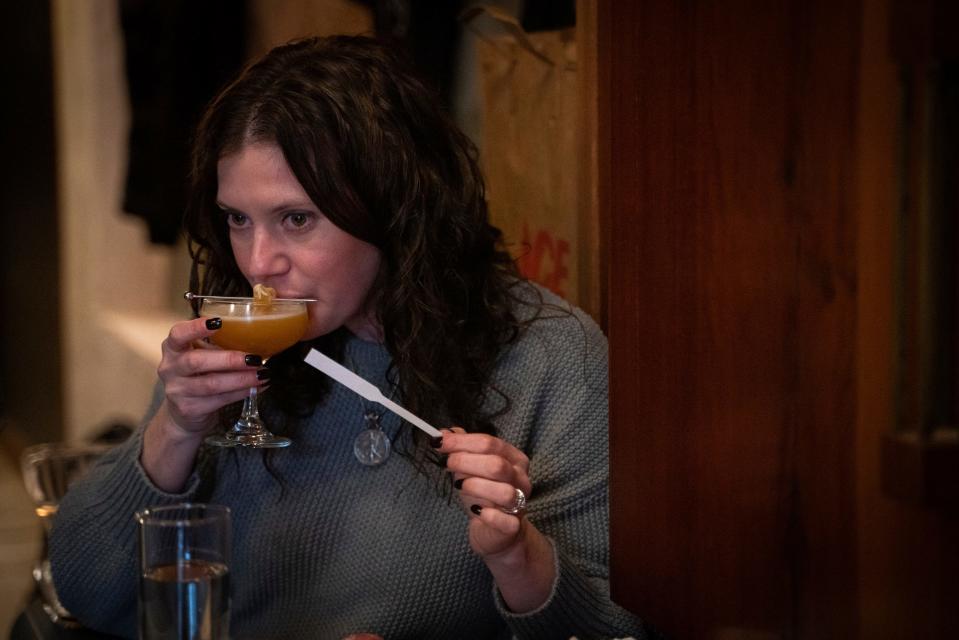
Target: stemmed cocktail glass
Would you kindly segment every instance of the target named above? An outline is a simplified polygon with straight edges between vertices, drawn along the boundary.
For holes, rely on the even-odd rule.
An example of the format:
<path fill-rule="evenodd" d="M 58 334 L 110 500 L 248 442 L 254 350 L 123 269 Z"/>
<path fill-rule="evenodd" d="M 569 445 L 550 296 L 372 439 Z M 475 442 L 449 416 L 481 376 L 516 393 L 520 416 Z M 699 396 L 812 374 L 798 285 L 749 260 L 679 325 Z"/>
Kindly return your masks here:
<path fill-rule="evenodd" d="M 305 334 L 308 324 L 307 304 L 313 300 L 275 298 L 265 301 L 259 298 L 206 296 L 187 294 L 191 298 L 198 298 L 200 302 L 199 312 L 202 317 L 221 319 L 222 325 L 211 337 L 212 342 L 223 349 L 236 350 L 261 356 L 265 362 L 272 356 L 297 343 Z M 259 416 L 257 405 L 257 387 L 251 387 L 243 405 L 242 413 L 231 429 L 224 433 L 210 436 L 205 440 L 210 445 L 231 447 L 239 445 L 260 448 L 278 448 L 288 446 L 291 442 L 289 438 L 274 435 L 268 430 Z"/>
<path fill-rule="evenodd" d="M 71 484 L 87 472 L 96 460 L 110 449 L 112 445 L 100 444 L 45 443 L 31 446 L 23 451 L 21 459 L 23 481 L 28 494 L 35 504 L 35 510 L 43 523 L 44 534 L 42 555 L 34 566 L 33 575 L 40 597 L 41 606 L 52 621 L 63 627 L 72 628 L 80 627 L 80 623 L 65 609 L 56 593 L 47 552 L 47 541 L 59 503 Z"/>

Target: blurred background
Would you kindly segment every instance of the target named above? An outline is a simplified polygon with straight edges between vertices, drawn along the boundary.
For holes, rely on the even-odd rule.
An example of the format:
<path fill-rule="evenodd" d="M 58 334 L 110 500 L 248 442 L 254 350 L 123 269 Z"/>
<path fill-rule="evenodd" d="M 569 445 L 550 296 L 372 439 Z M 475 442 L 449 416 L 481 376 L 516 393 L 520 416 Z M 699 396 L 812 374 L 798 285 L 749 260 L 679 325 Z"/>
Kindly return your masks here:
<path fill-rule="evenodd" d="M 3 162 L 0 343 L 0 634 L 22 607 L 31 588 L 30 568 L 40 549 L 40 526 L 20 482 L 19 455 L 30 444 L 59 441 L 78 443 L 136 426 L 153 388 L 160 343 L 174 320 L 186 317 L 187 253 L 179 232 L 186 140 L 203 104 L 245 61 L 294 36 L 333 33 L 374 33 L 407 48 L 481 151 L 491 209 L 524 273 L 589 311 L 611 338 L 611 567 L 614 598 L 678 638 L 765 640 L 800 638 L 959 638 L 959 381 L 957 221 L 959 210 L 959 50 L 953 36 L 959 20 L 953 0 L 608 1 L 218 0 L 42 0 L 8 7 L 3 24 Z"/>

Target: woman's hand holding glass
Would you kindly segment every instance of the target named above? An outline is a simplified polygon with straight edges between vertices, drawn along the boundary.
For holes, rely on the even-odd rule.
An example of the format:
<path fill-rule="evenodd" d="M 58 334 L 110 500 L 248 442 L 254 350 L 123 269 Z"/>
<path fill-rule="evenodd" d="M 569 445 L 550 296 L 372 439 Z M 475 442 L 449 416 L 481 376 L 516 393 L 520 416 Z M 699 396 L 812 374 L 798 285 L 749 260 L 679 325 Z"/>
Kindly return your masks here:
<path fill-rule="evenodd" d="M 267 381 L 258 379 L 258 368 L 262 361 L 258 355 L 220 349 L 204 341 L 218 331 L 216 319 L 200 318 L 175 324 L 162 344 L 162 358 L 157 372 L 163 383 L 166 397 L 165 402 L 170 419 L 185 434 L 195 435 L 199 441 L 215 426 L 216 412 L 223 407 L 246 398 L 250 388 L 263 386 Z"/>
<path fill-rule="evenodd" d="M 163 384 L 165 397 L 157 412 L 144 431 L 140 461 L 146 473 L 157 487 L 166 492 L 175 493 L 182 491 L 193 470 L 198 450 L 207 434 L 215 428 L 217 412 L 222 407 L 244 399 L 250 388 L 264 385 L 257 373 L 260 360 L 257 354 L 250 358 L 243 352 L 218 349 L 204 341 L 217 331 L 217 323 L 204 318 L 175 323 L 162 345 L 158 374 Z"/>

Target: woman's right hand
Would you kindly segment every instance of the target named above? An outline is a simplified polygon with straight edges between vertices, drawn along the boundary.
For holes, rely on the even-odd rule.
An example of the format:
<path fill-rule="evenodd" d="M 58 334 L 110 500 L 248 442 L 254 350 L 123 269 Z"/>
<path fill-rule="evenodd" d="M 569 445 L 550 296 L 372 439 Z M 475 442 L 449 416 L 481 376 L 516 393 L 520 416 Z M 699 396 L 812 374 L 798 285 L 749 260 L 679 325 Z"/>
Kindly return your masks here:
<path fill-rule="evenodd" d="M 205 435 L 215 426 L 217 410 L 227 405 L 245 398 L 250 388 L 266 385 L 257 376 L 261 361 L 258 355 L 220 349 L 204 341 L 219 328 L 217 323 L 204 318 L 175 323 L 161 347 L 162 355 L 157 371 L 164 386 L 165 397 L 157 413 L 146 426 L 140 460 L 144 470 L 158 488 L 169 493 L 181 492 L 192 471 L 197 453 Z"/>
<path fill-rule="evenodd" d="M 245 398 L 250 388 L 267 384 L 257 378 L 257 372 L 262 363 L 259 355 L 223 350 L 204 341 L 218 330 L 219 319 L 199 318 L 174 324 L 161 346 L 162 356 L 157 371 L 165 389 L 165 402 L 170 419 L 185 434 L 205 435 L 213 426 L 217 409 Z"/>

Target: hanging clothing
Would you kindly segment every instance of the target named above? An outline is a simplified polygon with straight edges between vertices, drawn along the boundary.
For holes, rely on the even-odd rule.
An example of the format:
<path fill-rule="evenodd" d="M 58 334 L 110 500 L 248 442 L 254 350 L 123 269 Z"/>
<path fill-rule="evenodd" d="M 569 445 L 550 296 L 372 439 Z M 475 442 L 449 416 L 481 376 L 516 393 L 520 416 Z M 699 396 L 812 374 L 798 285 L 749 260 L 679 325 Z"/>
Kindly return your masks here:
<path fill-rule="evenodd" d="M 145 219 L 151 242 L 171 245 L 178 241 L 186 199 L 189 167 L 189 141 L 207 101 L 238 72 L 246 58 L 246 0 L 205 0 L 199 3 L 180 0 L 121 0 L 120 7 L 131 115 L 126 183 L 123 204 L 124 211 Z"/>

